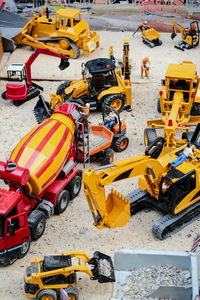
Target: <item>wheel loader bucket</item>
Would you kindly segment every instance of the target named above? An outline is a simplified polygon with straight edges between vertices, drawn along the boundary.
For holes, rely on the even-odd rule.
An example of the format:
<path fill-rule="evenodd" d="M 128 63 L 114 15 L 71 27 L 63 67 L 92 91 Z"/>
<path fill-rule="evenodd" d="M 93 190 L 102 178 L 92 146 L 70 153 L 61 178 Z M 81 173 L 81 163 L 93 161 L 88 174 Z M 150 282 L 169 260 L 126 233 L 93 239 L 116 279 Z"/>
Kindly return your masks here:
<path fill-rule="evenodd" d="M 50 108 L 49 103 L 44 100 L 43 95 L 42 97 L 40 94 L 39 99 L 36 105 L 33 110 L 37 123 L 39 124 L 43 122 L 43 120 L 50 117 L 52 113 L 52 110 Z"/>
<path fill-rule="evenodd" d="M 60 70 L 63 70 L 67 68 L 67 66 L 68 68 L 70 64 L 69 63 L 68 59 L 61 59 L 60 65 L 59 66 Z"/>
<path fill-rule="evenodd" d="M 110 193 L 108 195 L 106 201 L 106 215 L 105 220 L 108 225 L 108 227 L 113 228 L 121 227 L 125 226 L 128 222 L 130 218 L 130 203 L 129 199 L 128 199 L 115 190 L 112 189 Z"/>
<path fill-rule="evenodd" d="M 114 282 L 115 280 L 114 268 L 113 265 L 111 257 L 104 254 L 98 251 L 96 251 L 93 256 L 88 262 L 88 264 L 93 265 L 93 269 L 91 269 L 91 270 L 93 274 L 93 278 L 94 280 L 98 280 L 99 283 Z"/>

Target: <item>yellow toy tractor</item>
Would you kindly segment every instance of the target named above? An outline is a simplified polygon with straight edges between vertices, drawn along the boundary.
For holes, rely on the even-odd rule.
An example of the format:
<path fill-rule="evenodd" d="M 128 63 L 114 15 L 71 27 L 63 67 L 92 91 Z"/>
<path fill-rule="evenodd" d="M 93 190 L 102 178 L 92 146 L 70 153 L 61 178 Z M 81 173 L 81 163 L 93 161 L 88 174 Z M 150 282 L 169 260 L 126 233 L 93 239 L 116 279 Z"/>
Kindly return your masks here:
<path fill-rule="evenodd" d="M 157 137 L 156 129 L 164 128 L 164 137 L 165 141 L 164 146 L 165 151 L 168 151 L 172 147 L 176 147 L 185 143 L 190 139 L 189 125 L 194 125 L 200 122 L 200 78 L 197 76 L 196 65 L 188 61 L 184 61 L 179 64 L 170 64 L 165 75 L 165 79 L 161 81 L 162 85 L 157 103 L 157 109 L 161 114 L 161 120 L 151 120 L 147 121 L 147 127 L 144 133 L 145 145 L 149 146 Z M 184 140 L 176 138 L 176 130 L 182 130 L 186 131 L 183 135 Z"/>
<path fill-rule="evenodd" d="M 174 47 L 180 50 L 184 51 L 184 49 L 190 49 L 195 47 L 199 45 L 199 26 L 197 21 L 194 21 L 190 23 L 190 27 L 189 28 L 185 28 L 179 24 L 178 24 L 173 21 L 172 20 L 173 33 L 172 31 L 171 37 L 173 40 L 176 35 L 177 35 L 176 28 L 177 27 L 179 28 L 181 35 L 182 40 L 178 43 L 178 47 L 176 44 Z"/>
<path fill-rule="evenodd" d="M 122 227 L 126 225 L 131 215 L 135 214 L 146 207 L 160 211 L 164 216 L 155 222 L 152 230 L 154 235 L 160 239 L 165 239 L 171 235 L 181 230 L 181 229 L 200 217 L 200 124 L 198 124 L 192 137 L 191 142 L 194 158 L 190 158 L 185 155 L 185 159 L 181 161 L 182 163 L 172 166 L 173 163 L 185 152 L 186 145 L 182 145 L 179 149 L 171 149 L 169 153 L 162 154 L 162 149 L 165 141 L 163 137 L 160 137 L 145 150 L 145 154 L 108 165 L 103 168 L 91 168 L 84 171 L 83 176 L 84 192 L 91 212 L 94 220 L 94 224 L 98 229 Z M 138 186 L 139 188 L 125 196 L 121 195 L 118 191 L 113 190 L 106 196 L 105 186 L 127 179 L 129 179 L 139 176 Z"/>
<path fill-rule="evenodd" d="M 86 64 L 82 63 L 82 74 L 83 78 L 79 80 L 71 82 L 67 81 L 58 87 L 56 94 L 50 94 L 51 98 L 50 105 L 51 109 L 55 109 L 63 103 L 69 101 L 74 104 L 78 104 L 84 107 L 88 102 L 90 105 L 90 110 L 96 110 L 99 105 L 104 104 L 113 108 L 120 113 L 126 104 L 126 109 L 131 111 L 131 100 L 132 102 L 131 89 L 130 71 L 129 60 L 129 41 L 124 39 L 123 46 L 123 66 L 122 71 L 116 68 L 112 60 L 105 58 L 99 58 L 86 62 Z"/>
<path fill-rule="evenodd" d="M 87 22 L 81 19 L 80 10 L 74 9 L 59 9 L 56 13 L 56 17 L 49 17 L 48 8 L 46 11 L 46 16 L 44 15 L 45 11 L 45 6 L 41 12 L 41 16 L 33 15 L 33 18 L 25 26 L 21 31 L 21 32 L 12 38 L 17 44 L 25 44 L 30 46 L 34 48 L 38 47 L 43 48 L 47 48 L 58 53 L 62 53 L 71 57 L 71 58 L 75 58 L 79 57 L 80 53 L 80 49 L 83 49 L 86 53 L 87 56 L 97 48 L 99 47 L 99 36 L 95 32 L 90 32 L 89 26 Z"/>
<path fill-rule="evenodd" d="M 114 270 L 112 261 L 110 257 L 96 250 L 93 257 L 89 258 L 87 254 L 83 252 L 71 252 L 53 256 L 46 256 L 40 259 L 33 259 L 30 264 L 26 268 L 24 274 L 25 283 L 24 290 L 26 296 L 39 300 L 54 300 L 61 299 L 78 300 L 78 291 L 75 287 L 76 281 L 76 272 L 82 272 L 87 273 L 91 280 L 98 280 L 99 283 L 114 282 L 115 280 Z M 91 268 L 87 267 L 91 264 Z"/>

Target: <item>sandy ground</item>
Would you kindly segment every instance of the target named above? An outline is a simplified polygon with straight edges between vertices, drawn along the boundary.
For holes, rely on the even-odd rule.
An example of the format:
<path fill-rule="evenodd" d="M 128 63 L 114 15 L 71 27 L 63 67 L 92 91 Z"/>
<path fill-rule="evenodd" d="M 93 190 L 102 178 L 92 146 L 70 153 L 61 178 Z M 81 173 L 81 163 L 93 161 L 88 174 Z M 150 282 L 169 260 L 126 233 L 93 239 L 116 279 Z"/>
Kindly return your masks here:
<path fill-rule="evenodd" d="M 135 249 L 181 251 L 190 251 L 195 236 L 199 229 L 200 221 L 196 221 L 180 232 L 164 241 L 157 240 L 153 237 L 151 229 L 154 222 L 161 216 L 153 211 L 145 210 L 132 217 L 124 228 L 112 230 L 106 229 L 99 231 L 92 224 L 92 218 L 83 191 L 77 196 L 62 215 L 51 217 L 47 222 L 46 231 L 41 239 L 31 244 L 30 251 L 24 259 L 16 261 L 13 265 L 1 269 L 0 282 L 0 299 L 13 300 L 23 300 L 27 299 L 23 294 L 23 270 L 30 260 L 36 257 L 70 251 L 84 251 L 92 257 L 94 251 L 98 250 L 114 257 L 114 250 L 122 248 Z M 127 134 L 130 140 L 129 148 L 124 152 L 115 155 L 115 160 L 125 159 L 144 153 L 143 132 L 146 125 L 146 121 L 150 119 L 159 118 L 156 108 L 157 98 L 160 86 L 160 81 L 164 76 L 169 63 L 178 63 L 185 60 L 194 62 L 197 66 L 198 73 L 200 73 L 199 56 L 199 48 L 181 52 L 173 47 L 175 43 L 179 41 L 179 36 L 176 40 L 171 41 L 169 34 L 162 34 L 163 45 L 152 49 L 143 44 L 139 32 L 132 40 L 130 32 L 104 32 L 99 32 L 101 38 L 100 47 L 89 59 L 107 56 L 108 44 L 113 43 L 116 58 L 122 58 L 122 43 L 124 38 L 130 38 L 130 57 L 132 61 L 132 113 L 123 111 L 120 116 L 126 121 L 128 129 Z M 32 110 L 38 99 L 31 100 L 20 107 L 13 106 L 12 102 L 0 99 L 0 134 L 1 138 L 0 151 L 0 158 L 3 162 L 8 158 L 12 150 L 19 140 L 36 125 Z M 41 75 L 49 79 L 74 79 L 80 78 L 80 64 L 87 59 L 83 55 L 77 60 L 71 60 L 71 66 L 61 75 L 54 66 L 59 63 L 53 58 L 47 57 L 43 60 L 38 59 L 33 66 L 33 78 Z M 109 299 L 112 294 L 112 284 L 101 285 L 78 273 L 78 286 L 81 300 L 98 300 Z M 140 79 L 140 61 L 145 56 L 149 56 L 151 62 L 150 79 Z M 137 187 L 137 180 L 127 180 L 115 185 L 118 190 L 125 195 Z M 60 82 L 54 81 L 43 81 L 38 83 L 44 87 L 44 97 L 48 100 L 48 94 L 55 91 Z M 19 49 L 13 53 L 13 62 L 16 54 L 16 62 L 26 61 L 25 49 Z M 101 120 L 101 112 L 94 112 L 91 117 L 91 123 L 98 124 Z M 6 81 L 0 80 L 0 93 L 5 90 Z M 0 187 L 5 187 L 1 181 Z"/>

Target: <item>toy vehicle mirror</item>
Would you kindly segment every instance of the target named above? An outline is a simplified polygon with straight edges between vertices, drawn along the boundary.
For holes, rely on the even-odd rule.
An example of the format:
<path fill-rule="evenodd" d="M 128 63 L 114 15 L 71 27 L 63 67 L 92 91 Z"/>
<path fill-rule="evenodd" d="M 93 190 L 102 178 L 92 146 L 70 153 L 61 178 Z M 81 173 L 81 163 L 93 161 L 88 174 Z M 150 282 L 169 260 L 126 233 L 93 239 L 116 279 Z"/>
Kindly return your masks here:
<path fill-rule="evenodd" d="M 162 79 L 161 81 L 161 85 L 164 86 L 165 84 L 165 79 Z"/>

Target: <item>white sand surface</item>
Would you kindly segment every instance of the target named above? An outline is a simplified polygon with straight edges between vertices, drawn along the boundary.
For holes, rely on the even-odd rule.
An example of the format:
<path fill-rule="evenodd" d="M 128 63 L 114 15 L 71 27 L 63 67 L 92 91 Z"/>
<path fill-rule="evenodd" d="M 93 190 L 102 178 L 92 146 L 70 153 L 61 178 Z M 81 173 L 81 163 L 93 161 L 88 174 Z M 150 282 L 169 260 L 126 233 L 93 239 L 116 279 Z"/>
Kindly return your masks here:
<path fill-rule="evenodd" d="M 47 225 L 44 235 L 37 241 L 32 243 L 29 252 L 25 258 L 17 261 L 12 265 L 1 269 L 0 278 L 0 300 L 23 300 L 27 299 L 23 294 L 23 274 L 24 268 L 31 259 L 67 251 L 84 251 L 91 257 L 94 251 L 98 250 L 112 256 L 113 259 L 115 249 L 125 248 L 134 249 L 182 251 L 190 250 L 195 236 L 199 229 L 200 221 L 196 221 L 178 233 L 164 241 L 157 240 L 153 237 L 151 229 L 154 223 L 161 215 L 153 211 L 145 210 L 133 216 L 125 227 L 113 230 L 109 229 L 98 230 L 92 225 L 93 221 L 82 189 L 79 196 L 70 204 L 65 212 L 59 216 L 54 216 L 47 220 Z M 169 34 L 162 34 L 161 38 L 163 42 L 162 46 L 151 49 L 143 44 L 139 32 L 132 40 L 130 32 L 100 32 L 100 48 L 87 59 L 83 55 L 77 60 L 71 60 L 71 66 L 61 73 L 56 67 L 58 63 L 55 58 L 48 57 L 44 60 L 42 56 L 34 63 L 32 71 L 33 78 L 56 79 L 81 79 L 80 70 L 81 62 L 94 58 L 107 56 L 108 44 L 114 44 L 114 53 L 117 58 L 122 58 L 122 47 L 123 39 L 130 38 L 130 57 L 132 61 L 132 113 L 123 111 L 120 116 L 127 122 L 127 135 L 130 140 L 129 148 L 121 153 L 115 153 L 115 160 L 125 159 L 144 153 L 143 133 L 147 120 L 160 117 L 156 109 L 158 93 L 160 86 L 160 81 L 164 76 L 169 63 L 178 63 L 184 61 L 193 61 L 197 66 L 197 71 L 200 75 L 199 48 L 183 52 L 173 48 L 179 40 L 179 36 L 172 41 Z M 0 160 L 5 161 L 9 156 L 12 150 L 19 140 L 36 125 L 32 110 L 38 99 L 34 99 L 16 108 L 11 101 L 0 99 L 0 135 L 1 139 L 0 148 Z M 77 286 L 80 293 L 80 300 L 108 300 L 112 294 L 112 284 L 100 285 L 80 273 Z M 114 185 L 117 190 L 125 195 L 129 193 L 137 187 L 137 180 L 127 180 Z M 151 64 L 150 79 L 140 79 L 140 68 L 141 58 L 149 56 Z M 12 62 L 25 62 L 31 52 L 26 47 L 15 50 L 11 58 Z M 59 82 L 53 81 L 36 82 L 44 87 L 44 97 L 49 100 L 48 94 L 56 91 Z M 95 124 L 101 123 L 101 112 L 92 113 L 91 121 Z M 5 89 L 6 81 L 0 81 L 0 90 L 1 94 Z M 6 187 L 0 182 L 0 188 Z"/>

